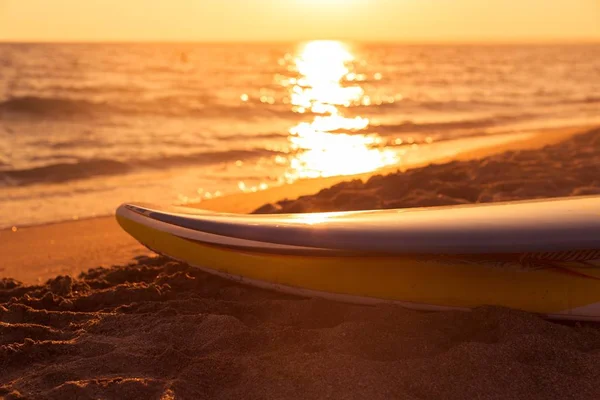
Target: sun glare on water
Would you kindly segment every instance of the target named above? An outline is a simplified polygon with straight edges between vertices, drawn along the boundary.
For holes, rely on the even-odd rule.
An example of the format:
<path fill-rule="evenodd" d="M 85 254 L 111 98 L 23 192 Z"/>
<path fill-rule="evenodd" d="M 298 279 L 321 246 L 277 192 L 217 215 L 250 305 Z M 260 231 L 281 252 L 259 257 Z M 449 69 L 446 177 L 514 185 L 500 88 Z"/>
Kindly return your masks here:
<path fill-rule="evenodd" d="M 284 82 L 290 92 L 290 101 L 294 111 L 301 114 L 310 113 L 314 116 L 310 122 L 302 122 L 290 129 L 290 138 L 291 148 L 297 155 L 291 160 L 287 180 L 342 175 L 348 175 L 372 171 L 398 161 L 396 153 L 381 146 L 381 138 L 374 134 L 365 133 L 369 126 L 369 119 L 358 116 L 348 117 L 343 112 L 350 107 L 363 104 L 364 89 L 353 79 L 356 75 L 353 71 L 355 58 L 348 47 L 337 41 L 315 41 L 305 44 L 294 58 L 289 68 L 294 75 Z"/>

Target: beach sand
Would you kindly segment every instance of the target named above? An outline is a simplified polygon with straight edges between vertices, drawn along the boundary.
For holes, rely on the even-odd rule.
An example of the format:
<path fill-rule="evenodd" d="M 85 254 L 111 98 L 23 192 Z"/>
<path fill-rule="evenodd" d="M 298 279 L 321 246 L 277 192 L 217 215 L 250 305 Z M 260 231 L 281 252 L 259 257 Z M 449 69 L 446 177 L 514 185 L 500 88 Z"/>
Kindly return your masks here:
<path fill-rule="evenodd" d="M 242 286 L 162 258 L 142 259 L 138 264 L 119 268 L 91 270 L 76 280 L 59 276 L 40 287 L 24 287 L 5 280 L 0 291 L 0 372 L 0 396 L 11 398 L 89 399 L 98 398 L 131 399 L 279 399 L 288 398 L 377 399 L 403 398 L 412 399 L 545 399 L 556 398 L 593 399 L 600 395 L 600 329 L 586 325 L 564 325 L 548 322 L 530 314 L 487 306 L 470 312 L 417 312 L 391 306 L 366 307 L 292 297 Z"/>
<path fill-rule="evenodd" d="M 242 286 L 148 253 L 118 229 L 112 219 L 100 218 L 0 232 L 0 274 L 28 282 L 24 284 L 8 278 L 0 281 L 0 396 L 7 398 L 117 398 L 121 399 L 286 398 L 410 399 L 517 398 L 540 399 L 555 398 L 600 399 L 600 328 L 594 324 L 558 324 L 524 312 L 484 306 L 471 312 L 416 312 L 393 306 L 357 306 L 289 296 Z M 243 209 L 235 207 L 241 196 L 201 204 L 206 208 L 245 212 L 264 206 L 262 211 L 291 212 L 441 205 L 600 193 L 600 129 L 568 138 L 582 129 L 549 131 L 530 140 L 471 154 L 461 153 L 454 161 L 337 184 L 314 195 L 293 199 L 322 189 L 323 180 L 303 189 L 278 188 L 248 197 Z M 75 278 L 66 276 L 98 265 L 117 266 L 91 269 Z"/>

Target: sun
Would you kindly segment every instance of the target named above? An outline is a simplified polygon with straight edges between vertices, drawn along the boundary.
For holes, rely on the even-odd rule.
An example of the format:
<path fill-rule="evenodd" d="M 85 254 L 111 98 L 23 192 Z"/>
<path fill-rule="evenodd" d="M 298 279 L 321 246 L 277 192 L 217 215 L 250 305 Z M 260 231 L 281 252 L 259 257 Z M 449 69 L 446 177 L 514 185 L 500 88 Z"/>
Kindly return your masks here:
<path fill-rule="evenodd" d="M 331 9 L 348 8 L 356 3 L 359 0 L 298 0 L 301 4 L 324 8 L 327 9 Z"/>

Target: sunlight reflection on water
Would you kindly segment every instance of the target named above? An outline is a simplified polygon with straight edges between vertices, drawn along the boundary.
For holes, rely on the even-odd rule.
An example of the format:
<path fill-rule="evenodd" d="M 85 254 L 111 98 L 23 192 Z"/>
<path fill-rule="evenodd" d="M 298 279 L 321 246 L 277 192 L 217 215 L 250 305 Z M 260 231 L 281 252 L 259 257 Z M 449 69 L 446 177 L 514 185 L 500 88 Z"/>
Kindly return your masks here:
<path fill-rule="evenodd" d="M 302 122 L 292 127 L 289 132 L 290 149 L 296 154 L 291 159 L 285 178 L 287 182 L 302 178 L 309 178 L 348 175 L 372 171 L 399 162 L 398 153 L 384 147 L 384 143 L 378 135 L 353 132 L 366 130 L 370 123 L 369 119 L 360 117 L 345 117 L 344 110 L 353 105 L 365 105 L 368 101 L 360 84 L 361 80 L 353 70 L 354 56 L 345 44 L 335 41 L 312 41 L 301 47 L 299 53 L 289 61 L 288 71 L 293 75 L 279 82 L 289 89 L 292 109 L 301 114 L 310 112 L 315 115 L 311 122 Z"/>

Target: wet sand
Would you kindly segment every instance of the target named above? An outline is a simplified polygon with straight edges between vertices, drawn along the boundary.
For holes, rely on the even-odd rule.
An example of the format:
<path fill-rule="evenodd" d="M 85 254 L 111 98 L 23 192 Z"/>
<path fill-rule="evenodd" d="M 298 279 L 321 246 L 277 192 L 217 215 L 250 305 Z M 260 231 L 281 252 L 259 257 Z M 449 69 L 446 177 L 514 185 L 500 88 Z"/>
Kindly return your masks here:
<path fill-rule="evenodd" d="M 50 258 L 48 272 L 56 274 L 61 267 L 74 262 L 82 271 L 104 257 L 113 267 L 91 269 L 75 278 L 59 276 L 37 285 L 25 285 L 8 278 L 0 281 L 0 395 L 9 398 L 227 399 L 232 398 L 462 399 L 466 398 L 591 399 L 600 398 L 600 327 L 596 324 L 557 324 L 523 312 L 485 306 L 470 312 L 416 312 L 393 306 L 357 306 L 289 296 L 242 286 L 160 257 L 151 257 L 102 218 L 1 233 L 23 252 L 18 259 L 10 255 L 0 265 L 20 259 L 23 268 L 43 265 L 50 239 L 63 250 Z M 313 195 L 281 201 L 265 197 L 248 201 L 254 209 L 267 202 L 262 211 L 295 212 L 455 204 L 600 193 L 600 129 L 595 130 L 534 150 L 524 144 L 507 153 L 465 159 L 338 184 Z M 103 238 L 104 248 L 92 244 Z"/>

